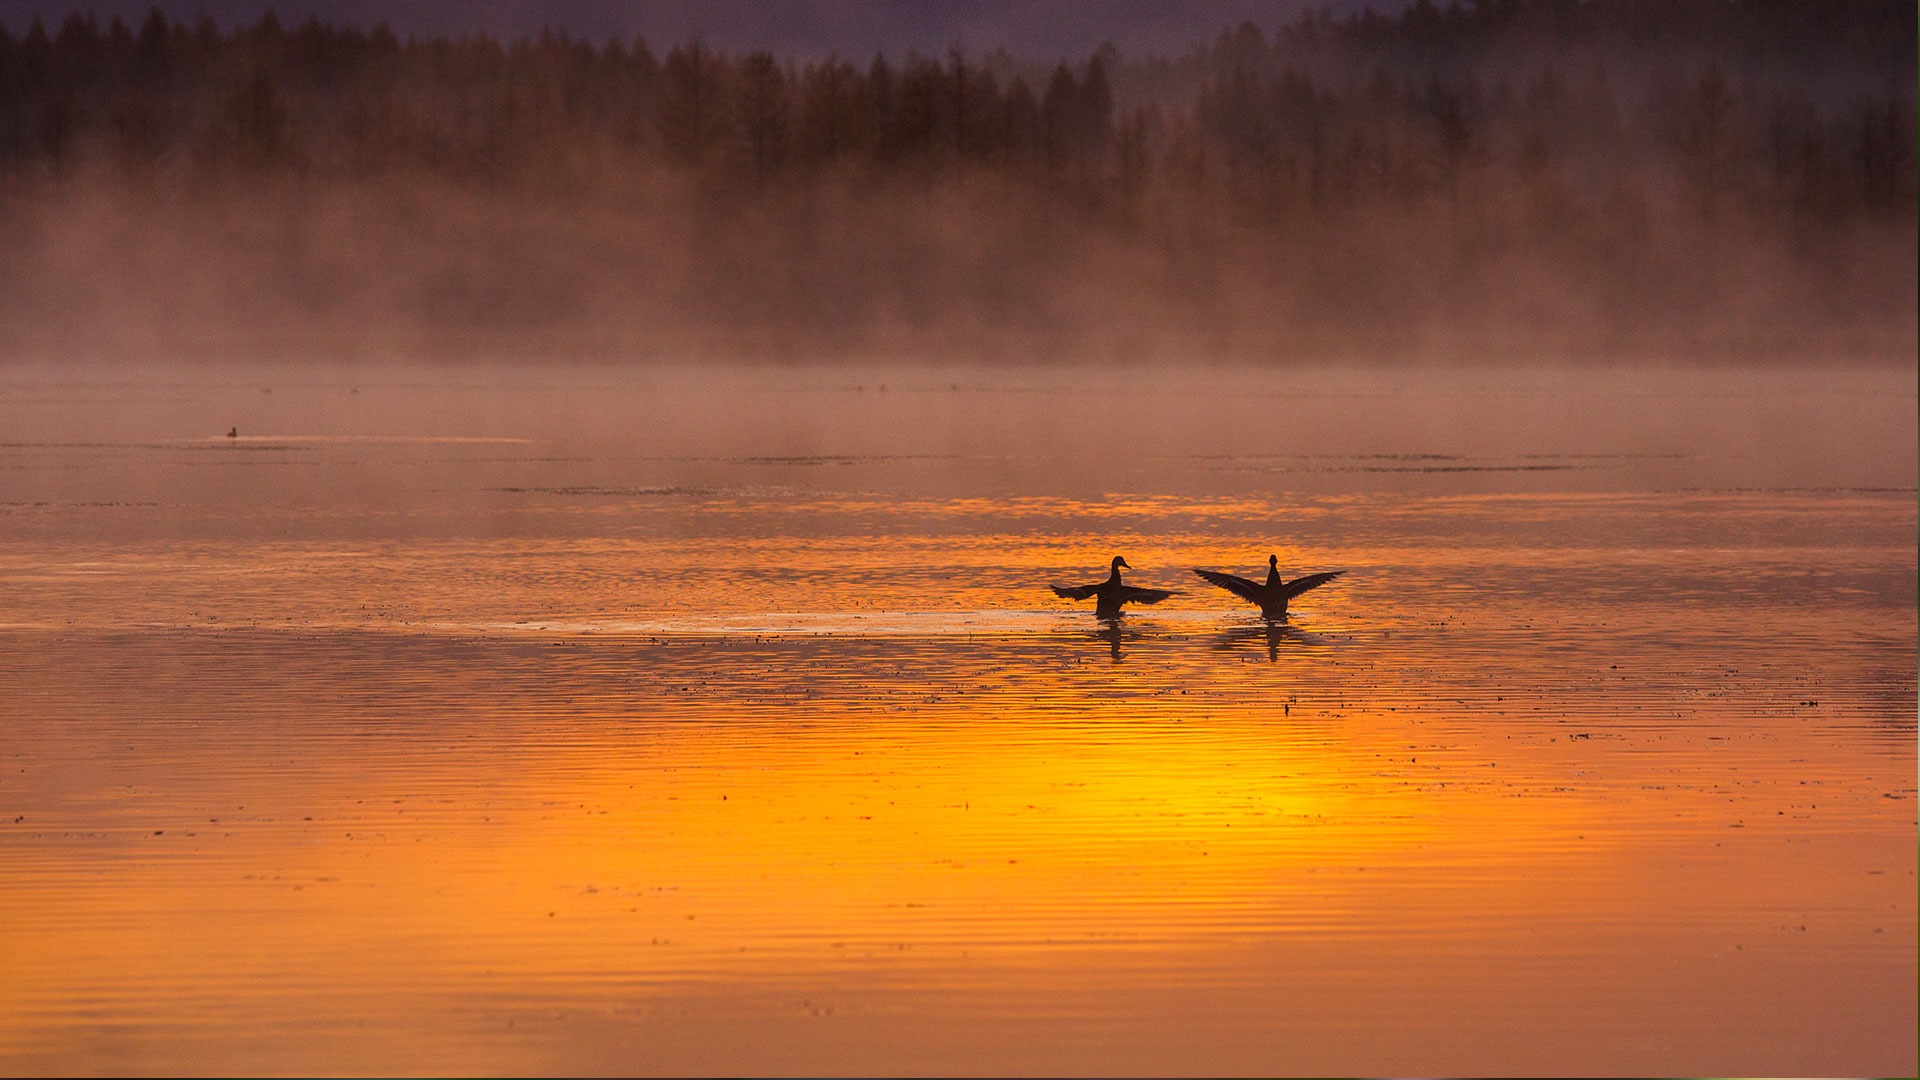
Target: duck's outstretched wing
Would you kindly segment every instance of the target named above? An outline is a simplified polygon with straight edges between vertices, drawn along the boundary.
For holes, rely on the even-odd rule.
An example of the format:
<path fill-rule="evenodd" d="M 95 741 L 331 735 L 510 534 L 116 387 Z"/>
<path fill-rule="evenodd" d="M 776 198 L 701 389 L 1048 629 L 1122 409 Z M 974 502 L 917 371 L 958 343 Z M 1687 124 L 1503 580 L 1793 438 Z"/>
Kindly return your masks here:
<path fill-rule="evenodd" d="M 1177 595 L 1177 591 L 1125 586 L 1121 601 L 1128 603 L 1151 604 L 1159 602 L 1172 596 Z"/>
<path fill-rule="evenodd" d="M 1074 600 L 1083 600 L 1095 595 L 1097 588 L 1097 584 L 1070 587 L 1055 585 L 1049 586 L 1055 594 L 1062 598 Z"/>
<path fill-rule="evenodd" d="M 1287 583 L 1282 587 L 1286 597 L 1290 599 L 1341 576 L 1346 571 L 1334 571 L 1308 575 Z"/>
<path fill-rule="evenodd" d="M 1261 587 L 1251 580 L 1225 573 L 1195 568 L 1193 572 L 1206 581 L 1228 591 L 1250 603 L 1261 604 Z"/>

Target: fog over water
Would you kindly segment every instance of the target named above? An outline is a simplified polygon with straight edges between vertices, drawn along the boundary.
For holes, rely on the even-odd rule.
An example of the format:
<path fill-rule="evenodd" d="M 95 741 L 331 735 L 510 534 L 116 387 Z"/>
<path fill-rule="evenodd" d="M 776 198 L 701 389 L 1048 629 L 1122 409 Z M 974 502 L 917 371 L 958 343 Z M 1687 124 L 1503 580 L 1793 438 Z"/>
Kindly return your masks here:
<path fill-rule="evenodd" d="M 492 505 L 534 499 L 563 504 L 754 488 L 915 498 L 1045 496 L 1084 499 L 1136 491 L 1212 497 L 1255 491 L 1334 494 L 1352 487 L 1450 491 L 1912 489 L 1917 476 L 1915 373 L 1891 369 L 1451 368 L 1400 370 L 1109 367 L 680 365 L 630 368 L 601 365 L 126 365 L 80 368 L 51 363 L 17 367 L 3 383 L 6 438 L 20 465 L 7 481 L 16 507 L 130 500 L 152 508 L 120 519 L 128 527 L 190 527 L 197 507 L 247 503 L 364 505 L 368 530 L 443 519 L 461 531 L 493 529 Z M 448 486 L 445 469 L 475 469 L 485 478 Z M 83 450 L 87 469 L 51 467 Z M 351 514 L 338 514 L 324 527 L 357 528 Z M 221 527 L 256 528 L 244 516 Z"/>
<path fill-rule="evenodd" d="M 319 24 L 66 23 L 0 34 L 0 341 L 12 356 L 67 358 L 670 360 L 1431 362 L 1900 362 L 1916 347 L 1912 12 L 1896 4 L 1740 12 L 1593 2 L 1559 10 L 1534 5 L 1241 25 L 1186 53 L 1102 51 L 1064 61 L 999 52 L 795 59 L 692 42 L 418 39 Z"/>
<path fill-rule="evenodd" d="M 1796 262 L 1786 248 L 1766 242 L 1649 240 L 1663 258 L 1653 267 L 1584 267 L 1574 256 L 1509 250 L 1453 268 L 1454 242 L 1414 221 L 1373 220 L 1268 239 L 1198 223 L 1201 234 L 1157 244 L 1060 217 L 1058 208 L 989 179 L 928 192 L 837 190 L 735 210 L 664 177 L 652 188 L 598 186 L 560 199 L 407 188 L 238 191 L 215 206 L 192 199 L 159 205 L 74 188 L 15 222 L 25 268 L 7 302 L 15 353 L 110 360 L 129 355 L 288 360 L 407 356 L 508 358 L 791 359 L 1325 363 L 1330 360 L 1491 362 L 1593 360 L 1888 362 L 1911 344 L 1912 237 L 1857 236 L 1832 268 Z"/>

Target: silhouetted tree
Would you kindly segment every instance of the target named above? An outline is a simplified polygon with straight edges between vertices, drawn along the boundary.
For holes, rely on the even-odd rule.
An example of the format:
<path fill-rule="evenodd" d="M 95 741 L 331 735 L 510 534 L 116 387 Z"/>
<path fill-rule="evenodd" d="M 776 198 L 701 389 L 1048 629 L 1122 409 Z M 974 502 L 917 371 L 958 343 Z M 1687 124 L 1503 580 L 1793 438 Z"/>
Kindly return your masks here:
<path fill-rule="evenodd" d="M 915 161 L 925 167 L 934 164 L 940 120 L 944 76 L 938 67 L 924 59 L 912 56 L 895 77 L 891 111 L 880 135 L 883 157 L 898 161 Z"/>
<path fill-rule="evenodd" d="M 1255 77 L 1245 65 L 1237 62 L 1232 68 L 1202 86 L 1194 107 L 1196 116 L 1209 137 L 1217 143 L 1230 166 L 1241 170 L 1261 167 L 1272 159 L 1271 134 Z"/>
<path fill-rule="evenodd" d="M 1056 168 L 1063 167 L 1077 157 L 1077 141 L 1079 105 L 1079 89 L 1071 69 L 1063 62 L 1055 67 L 1041 102 L 1042 140 L 1047 161 Z"/>
<path fill-rule="evenodd" d="M 1857 106 L 1846 120 L 1850 138 L 1851 162 L 1859 196 L 1866 207 L 1877 212 L 1896 208 L 1911 209 L 1914 203 L 1915 125 L 1911 111 L 1903 109 L 1896 101 L 1891 99 Z"/>
<path fill-rule="evenodd" d="M 877 53 L 869 68 L 867 79 L 867 94 L 872 110 L 876 147 L 881 156 L 887 156 L 887 133 L 892 129 L 897 105 L 897 82 L 894 70 L 883 55 Z"/>
<path fill-rule="evenodd" d="M 1131 212 L 1143 195 L 1150 177 L 1153 154 L 1152 141 L 1160 119 L 1157 110 L 1137 107 L 1127 113 L 1115 131 L 1114 152 L 1116 193 L 1123 206 Z"/>
<path fill-rule="evenodd" d="M 292 163 L 294 154 L 292 122 L 289 111 L 272 77 L 264 66 L 256 67 L 230 90 L 222 109 L 221 121 L 214 130 L 216 156 L 245 171 L 257 171 Z"/>
<path fill-rule="evenodd" d="M 1697 208 L 1703 216 L 1713 217 L 1726 196 L 1738 186 L 1746 152 L 1739 127 L 1738 104 L 1728 89 L 1721 68 L 1716 63 L 1707 69 L 1686 99 L 1680 145 L 1682 174 Z"/>
<path fill-rule="evenodd" d="M 151 9 L 142 22 L 135 43 L 135 59 L 138 75 L 147 81 L 163 78 L 168 74 L 170 65 L 172 36 L 171 28 L 164 14 L 156 7 Z"/>
<path fill-rule="evenodd" d="M 870 151 L 874 140 L 876 118 L 867 87 L 859 72 L 831 55 L 826 61 L 808 68 L 801 80 L 801 110 L 799 140 L 804 160 L 816 165 Z"/>
<path fill-rule="evenodd" d="M 686 45 L 670 50 L 662 66 L 659 123 L 662 142 L 669 152 L 682 163 L 697 165 L 706 163 L 730 125 L 728 94 L 728 73 L 722 60 L 697 39 Z"/>
<path fill-rule="evenodd" d="M 1082 152 L 1088 158 L 1103 158 L 1112 143 L 1114 102 L 1107 69 L 1117 53 L 1110 44 L 1094 52 L 1088 61 L 1077 98 L 1076 120 Z"/>
<path fill-rule="evenodd" d="M 789 139 L 788 85 L 786 76 L 770 52 L 756 51 L 742 60 L 735 82 L 735 114 L 751 174 L 755 184 L 764 183 L 785 161 Z"/>
<path fill-rule="evenodd" d="M 965 159 L 973 151 L 973 128 L 978 125 L 981 110 L 975 96 L 976 71 L 957 46 L 949 52 L 950 70 L 946 93 L 951 107 L 947 111 L 950 121 L 952 150 L 956 158 Z"/>
<path fill-rule="evenodd" d="M 34 129 L 35 150 L 56 167 L 65 164 L 70 148 L 74 141 L 79 121 L 75 108 L 65 96 L 56 96 L 48 100 L 41 106 Z"/>
<path fill-rule="evenodd" d="M 1475 153 L 1473 122 L 1469 113 L 1468 94 L 1462 89 L 1443 85 L 1436 75 L 1428 81 L 1424 107 L 1437 132 L 1436 165 L 1441 184 L 1450 198 L 1457 198 L 1461 170 Z"/>
<path fill-rule="evenodd" d="M 1016 77 L 1009 84 L 1002 98 L 999 140 L 1003 152 L 1007 159 L 1014 162 L 1027 162 L 1035 160 L 1043 151 L 1044 123 L 1041 107 L 1024 79 Z"/>

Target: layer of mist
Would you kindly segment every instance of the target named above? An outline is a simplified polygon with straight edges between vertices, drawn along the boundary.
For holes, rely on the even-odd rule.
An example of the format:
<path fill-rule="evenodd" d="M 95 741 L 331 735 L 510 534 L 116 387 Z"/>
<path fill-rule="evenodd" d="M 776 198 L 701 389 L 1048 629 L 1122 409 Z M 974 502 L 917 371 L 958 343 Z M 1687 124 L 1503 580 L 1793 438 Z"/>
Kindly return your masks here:
<path fill-rule="evenodd" d="M 156 12 L 137 28 L 81 18 L 0 38 L 0 355 L 34 358 L 301 358 L 1047 360 L 1910 361 L 1917 344 L 1912 10 L 1898 4 L 1636 4 L 1594 1 L 1412 8 L 1399 17 L 1306 15 L 1270 34 L 1248 24 L 1180 57 L 1097 54 L 1057 65 L 999 53 L 801 62 L 686 43 L 657 56 L 647 42 L 416 40 L 323 25 L 187 26 Z"/>

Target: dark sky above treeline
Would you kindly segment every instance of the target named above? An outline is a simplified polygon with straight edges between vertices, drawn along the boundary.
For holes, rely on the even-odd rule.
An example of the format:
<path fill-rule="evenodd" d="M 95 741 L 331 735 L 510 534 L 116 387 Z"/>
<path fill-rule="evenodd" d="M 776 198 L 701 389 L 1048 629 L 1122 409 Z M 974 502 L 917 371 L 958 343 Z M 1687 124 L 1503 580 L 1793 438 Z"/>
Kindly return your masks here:
<path fill-rule="evenodd" d="M 1030 58 L 1082 57 L 1109 40 L 1128 54 L 1177 53 L 1247 19 L 1268 29 L 1294 18 L 1308 6 L 1344 14 L 1366 8 L 1396 13 L 1408 5 L 1400 0 L 1178 0 L 760 0 L 300 0 L 162 0 L 156 5 L 174 21 L 212 17 L 223 29 L 256 22 L 270 8 L 283 23 L 297 23 L 311 15 L 337 26 L 369 26 L 384 21 L 401 35 L 452 36 L 478 30 L 505 37 L 535 34 L 550 27 L 595 42 L 641 34 L 658 47 L 699 37 L 723 49 L 767 49 L 778 55 L 821 56 L 831 52 L 862 59 L 878 49 L 896 55 L 908 49 L 940 54 L 955 44 L 972 53 L 1000 46 Z M 154 0 L 0 0 L 0 24 L 18 34 L 38 15 L 51 31 L 71 13 L 92 14 L 103 23 L 116 16 L 133 26 L 155 5 Z"/>

